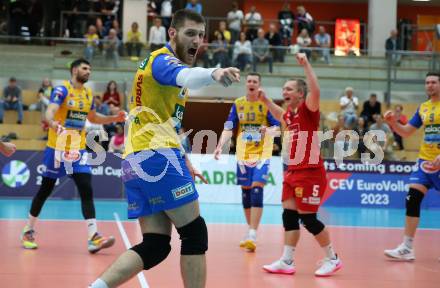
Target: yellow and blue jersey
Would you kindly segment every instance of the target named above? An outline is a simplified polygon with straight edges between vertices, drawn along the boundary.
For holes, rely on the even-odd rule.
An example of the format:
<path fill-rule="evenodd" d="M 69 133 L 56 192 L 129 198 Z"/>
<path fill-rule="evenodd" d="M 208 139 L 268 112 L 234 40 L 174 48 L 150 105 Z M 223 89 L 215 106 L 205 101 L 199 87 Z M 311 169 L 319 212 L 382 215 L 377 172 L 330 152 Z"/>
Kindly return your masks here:
<path fill-rule="evenodd" d="M 188 96 L 188 92 L 186 88 L 182 88 L 177 85 L 176 80 L 178 73 L 188 66 L 177 59 L 171 47 L 168 43 L 166 46 L 153 52 L 143 61 L 138 69 L 133 82 L 132 89 L 132 95 L 129 102 L 130 115 L 129 113 L 130 121 L 124 156 L 144 150 L 152 150 L 166 148 L 181 148 L 180 142 L 177 132 L 180 128 L 185 108 L 185 104 Z"/>
<path fill-rule="evenodd" d="M 280 122 L 275 119 L 263 102 L 259 101 L 248 101 L 245 95 L 244 97 L 237 98 L 231 108 L 229 115 L 224 127 L 227 130 L 238 129 L 236 153 L 238 161 L 255 162 L 270 159 L 273 148 L 273 138 L 268 135 L 262 136 L 260 130 L 261 126 L 280 126 Z"/>
<path fill-rule="evenodd" d="M 429 100 L 420 105 L 415 113 L 409 122 L 410 125 L 417 128 L 424 126 L 424 136 L 423 141 L 421 145 L 419 155 L 418 157 L 423 160 L 431 161 L 435 159 L 440 153 L 440 102 L 433 102 Z"/>
<path fill-rule="evenodd" d="M 138 69 L 133 82 L 131 99 L 129 99 L 130 111 L 129 116 L 130 120 L 125 146 L 124 160 L 122 162 L 122 177 L 128 202 L 128 212 L 129 218 L 136 218 L 150 215 L 161 211 L 173 209 L 194 201 L 199 197 L 181 149 L 180 139 L 176 131 L 180 129 L 188 93 L 187 89 L 178 86 L 176 78 L 180 71 L 188 67 L 177 58 L 168 43 L 166 46 L 151 53 L 142 63 Z"/>
<path fill-rule="evenodd" d="M 95 109 L 91 88 L 83 87 L 79 89 L 75 89 L 70 81 L 64 81 L 62 85 L 55 87 L 52 92 L 50 99 L 50 103 L 54 103 L 59 105 L 59 108 L 54 116 L 54 121 L 58 121 L 67 130 L 59 136 L 54 129 L 49 129 L 47 146 L 57 150 L 68 151 L 85 149 L 86 144 L 85 139 L 85 131 L 84 127 L 86 122 L 87 117 L 90 111 Z"/>

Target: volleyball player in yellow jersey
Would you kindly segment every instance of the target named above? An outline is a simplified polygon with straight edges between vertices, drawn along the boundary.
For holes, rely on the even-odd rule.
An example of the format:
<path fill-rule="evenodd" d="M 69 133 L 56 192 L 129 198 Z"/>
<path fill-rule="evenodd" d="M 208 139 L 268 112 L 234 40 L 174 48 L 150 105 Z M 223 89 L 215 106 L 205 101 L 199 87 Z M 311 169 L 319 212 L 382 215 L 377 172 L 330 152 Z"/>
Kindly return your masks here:
<path fill-rule="evenodd" d="M 146 58 L 137 71 L 133 82 L 132 95 L 130 102 L 129 128 L 126 144 L 125 158 L 122 163 L 123 180 L 128 201 L 128 218 L 138 218 L 143 236 L 143 241 L 122 254 L 90 287 L 95 288 L 116 287 L 129 279 L 142 270 L 147 270 L 161 263 L 170 253 L 171 229 L 174 224 L 181 240 L 181 271 L 184 287 L 199 288 L 205 287 L 206 279 L 206 262 L 205 253 L 208 247 L 207 227 L 199 212 L 198 196 L 194 183 L 194 176 L 203 178 L 192 166 L 188 159 L 183 153 L 177 131 L 180 127 L 188 94 L 188 88 L 195 89 L 217 82 L 225 86 L 239 81 L 239 70 L 235 68 L 219 68 L 207 69 L 196 67 L 192 68 L 198 48 L 202 45 L 205 32 L 205 23 L 202 16 L 190 10 L 180 10 L 175 13 L 169 30 L 170 42 L 164 47 L 153 52 Z M 169 287 L 179 286 L 174 283 L 169 283 Z"/>
<path fill-rule="evenodd" d="M 73 179 L 77 187 L 80 196 L 83 216 L 86 221 L 88 230 L 88 249 L 90 253 L 97 253 L 100 249 L 112 246 L 114 242 L 114 237 L 105 238 L 98 233 L 97 228 L 91 181 L 91 168 L 87 163 L 88 154 L 85 149 L 85 123 L 87 118 L 92 123 L 105 124 L 125 121 L 125 111 L 113 116 L 104 116 L 95 112 L 92 90 L 83 86 L 88 81 L 91 71 L 90 63 L 84 59 L 79 59 L 72 62 L 71 67 L 71 73 L 72 77 L 70 81 L 64 81 L 63 85 L 55 87 L 50 98 L 50 102 L 45 115 L 50 127 L 49 132 L 47 146 L 45 150 L 43 163 L 45 168 L 40 189 L 33 199 L 29 214 L 29 218 L 22 234 L 22 244 L 24 248 L 34 249 L 38 247 L 34 237 L 34 226 L 44 204 L 54 189 L 57 179 L 69 174 Z"/>
<path fill-rule="evenodd" d="M 256 248 L 257 229 L 261 219 L 263 208 L 263 188 L 268 178 L 269 160 L 272 156 L 273 144 L 273 137 L 269 137 L 269 133 L 262 133 L 268 126 L 273 131 L 279 129 L 280 123 L 272 115 L 268 110 L 266 104 L 258 100 L 258 95 L 261 84 L 261 76 L 257 73 L 249 73 L 246 78 L 246 96 L 236 99 L 231 109 L 223 131 L 216 149 L 214 157 L 218 160 L 222 151 L 223 146 L 232 135 L 232 130 L 238 127 L 238 132 L 236 149 L 237 163 L 237 184 L 242 186 L 242 201 L 245 217 L 249 228 L 248 232 L 244 238 L 240 243 L 240 247 L 245 248 L 249 251 L 254 251 Z"/>
<path fill-rule="evenodd" d="M 425 89 L 429 99 L 420 105 L 409 123 L 405 125 L 400 124 L 392 111 L 385 112 L 385 119 L 395 132 L 404 137 L 408 137 L 414 133 L 418 128 L 424 126 L 424 137 L 421 145 L 417 163 L 419 168 L 410 175 L 410 182 L 409 191 L 406 197 L 406 218 L 404 236 L 403 242 L 397 248 L 384 251 L 385 255 L 394 259 L 410 261 L 415 259 L 415 255 L 413 246 L 413 242 L 419 222 L 421 203 L 426 192 L 432 188 L 440 192 L 440 73 L 433 73 L 431 72 L 426 75 L 425 84 Z"/>

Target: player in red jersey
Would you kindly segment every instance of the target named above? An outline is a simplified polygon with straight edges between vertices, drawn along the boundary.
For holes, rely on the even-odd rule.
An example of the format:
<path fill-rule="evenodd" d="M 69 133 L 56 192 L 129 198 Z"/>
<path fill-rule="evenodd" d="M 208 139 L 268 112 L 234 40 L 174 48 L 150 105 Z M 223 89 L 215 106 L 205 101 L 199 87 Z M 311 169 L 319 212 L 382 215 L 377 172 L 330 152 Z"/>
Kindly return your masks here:
<path fill-rule="evenodd" d="M 305 54 L 299 53 L 296 58 L 299 65 L 303 66 L 309 88 L 304 80 L 294 79 L 286 81 L 282 89 L 283 98 L 288 105 L 287 112 L 272 102 L 261 89 L 259 97 L 268 107 L 270 112 L 277 120 L 283 121 L 286 128 L 283 147 L 288 159 L 284 157 L 283 162 L 289 166 L 284 175 L 282 202 L 283 212 L 282 216 L 285 233 L 284 251 L 280 259 L 268 265 L 263 266 L 264 270 L 271 273 L 286 274 L 295 274 L 294 252 L 300 237 L 299 222 L 302 222 L 306 230 L 313 234 L 315 238 L 324 251 L 326 256 L 319 267 L 315 272 L 315 276 L 329 276 L 341 268 L 342 264 L 332 247 L 328 230 L 322 222 L 316 218 L 327 184 L 326 173 L 320 153 L 320 148 L 318 136 L 319 121 L 320 115 L 319 110 L 320 90 L 317 78 Z"/>

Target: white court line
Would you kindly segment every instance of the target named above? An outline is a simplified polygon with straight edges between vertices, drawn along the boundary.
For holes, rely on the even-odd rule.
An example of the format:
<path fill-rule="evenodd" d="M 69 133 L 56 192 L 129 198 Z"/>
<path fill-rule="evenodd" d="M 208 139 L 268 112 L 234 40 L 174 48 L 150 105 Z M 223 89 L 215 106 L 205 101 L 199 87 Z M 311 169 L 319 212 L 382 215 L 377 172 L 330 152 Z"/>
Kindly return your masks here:
<path fill-rule="evenodd" d="M 120 233 L 124 243 L 126 249 L 130 249 L 132 245 L 131 244 L 129 240 L 125 230 L 123 226 L 119 216 L 118 213 L 114 212 L 113 214 Z M 140 283 L 141 288 L 149 288 L 149 286 L 143 273 L 144 272 L 141 272 L 137 274 L 137 277 Z"/>

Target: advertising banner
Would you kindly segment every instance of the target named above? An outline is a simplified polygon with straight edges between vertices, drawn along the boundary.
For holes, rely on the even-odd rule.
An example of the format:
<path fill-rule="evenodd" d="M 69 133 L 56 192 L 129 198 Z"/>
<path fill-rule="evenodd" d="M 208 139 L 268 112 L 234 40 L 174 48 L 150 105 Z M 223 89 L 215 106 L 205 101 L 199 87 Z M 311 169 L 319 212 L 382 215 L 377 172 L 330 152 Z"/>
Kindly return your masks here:
<path fill-rule="evenodd" d="M 417 167 L 411 162 L 389 162 L 376 165 L 367 165 L 357 161 L 344 161 L 339 167 L 333 160 L 326 160 L 325 165 L 327 170 L 328 186 L 324 198 L 324 206 L 404 208 L 406 195 L 409 183 L 409 175 Z M 209 184 L 204 184 L 197 180 L 196 185 L 202 203 L 241 203 L 241 187 L 236 184 L 236 160 L 234 155 L 222 155 L 219 161 L 213 160 L 213 155 L 191 154 L 190 157 L 193 165 L 199 169 L 207 180 Z M 0 197 L 32 197 L 38 191 L 42 178 L 41 174 L 44 168 L 42 164 L 43 152 L 17 151 L 12 158 L 0 157 Z M 98 199 L 125 199 L 121 177 L 121 159 L 108 152 L 105 162 L 100 165 L 92 166 L 94 197 Z M 267 184 L 264 189 L 264 204 L 281 204 L 282 180 L 282 162 L 280 157 L 271 157 Z M 68 177 L 63 177 L 58 181 L 52 197 L 64 199 L 71 199 L 79 197 L 74 182 Z M 423 200 L 423 208 L 440 208 L 440 192 L 431 189 Z"/>
<path fill-rule="evenodd" d="M 337 19 L 335 27 L 335 56 L 344 56 L 353 55 L 360 56 L 360 21 L 357 19 Z"/>
<path fill-rule="evenodd" d="M 0 181 L 0 197 L 33 197 L 37 192 L 41 184 L 44 165 L 42 165 L 43 155 L 43 151 L 17 151 L 12 157 L 8 158 L 0 155 L 0 170 L 1 174 Z M 112 154 L 108 153 L 106 159 L 102 165 L 92 166 L 92 183 L 95 198 L 118 199 L 124 198 L 123 187 L 121 180 L 121 160 Z M 51 196 L 56 198 L 67 199 L 76 198 L 78 195 L 75 184 L 70 177 L 63 177 L 56 182 L 56 186 Z"/>

